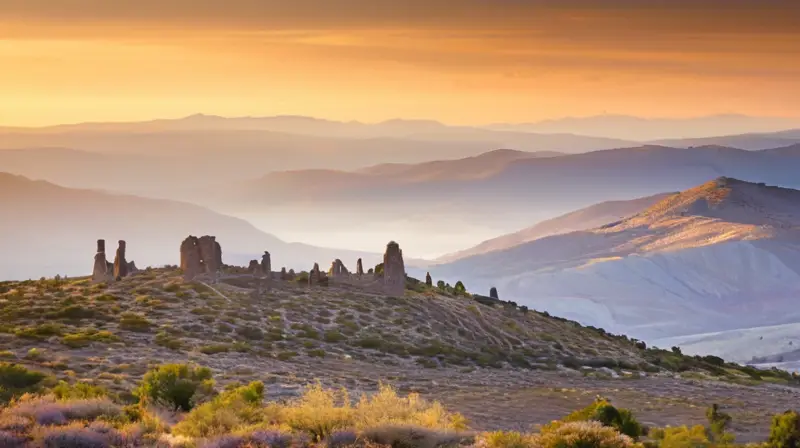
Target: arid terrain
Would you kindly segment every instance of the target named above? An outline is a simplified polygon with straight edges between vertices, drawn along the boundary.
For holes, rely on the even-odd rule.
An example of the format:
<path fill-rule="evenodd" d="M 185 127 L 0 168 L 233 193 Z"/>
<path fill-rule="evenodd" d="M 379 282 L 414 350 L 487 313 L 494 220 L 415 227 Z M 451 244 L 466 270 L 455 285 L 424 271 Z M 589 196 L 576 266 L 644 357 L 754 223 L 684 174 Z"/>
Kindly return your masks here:
<path fill-rule="evenodd" d="M 241 268 L 226 267 L 225 274 L 213 284 L 201 278 L 187 283 L 176 268 L 146 269 L 112 283 L 94 284 L 87 278 L 0 283 L 0 338 L 3 362 L 15 362 L 67 381 L 96 384 L 127 397 L 148 369 L 167 362 L 186 362 L 210 367 L 221 386 L 262 380 L 269 401 L 295 398 L 317 380 L 327 387 L 343 387 L 354 393 L 375 392 L 381 382 L 393 385 L 401 393 L 417 392 L 465 415 L 476 430 L 522 430 L 554 420 L 591 403 L 598 394 L 635 412 L 643 422 L 656 426 L 703 423 L 705 407 L 716 402 L 734 417 L 732 429 L 742 441 L 763 439 L 768 432 L 769 416 L 792 406 L 800 396 L 789 374 L 727 365 L 717 358 L 687 357 L 671 351 L 644 349 L 633 341 L 504 302 L 480 303 L 482 297 L 412 282 L 403 297 L 389 297 L 377 290 L 330 279 L 328 286 L 309 286 L 303 272 L 294 281 L 270 280 L 270 286 Z"/>

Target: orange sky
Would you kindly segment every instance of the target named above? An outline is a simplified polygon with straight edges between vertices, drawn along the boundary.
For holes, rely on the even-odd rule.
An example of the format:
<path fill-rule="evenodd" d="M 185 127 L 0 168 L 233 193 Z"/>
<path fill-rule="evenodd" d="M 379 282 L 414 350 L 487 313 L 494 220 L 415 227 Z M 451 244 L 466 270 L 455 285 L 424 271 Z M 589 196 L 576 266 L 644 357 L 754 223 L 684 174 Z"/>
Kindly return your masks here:
<path fill-rule="evenodd" d="M 752 0 L 558 0 L 403 0 L 0 0 L 0 125 L 38 125 L 85 121 L 119 121 L 182 116 L 200 112 L 231 116 L 297 114 L 344 120 L 376 121 L 389 118 L 430 118 L 452 123 L 472 124 L 615 113 L 649 116 L 693 116 L 717 113 L 744 113 L 753 115 L 800 116 L 800 1 Z"/>

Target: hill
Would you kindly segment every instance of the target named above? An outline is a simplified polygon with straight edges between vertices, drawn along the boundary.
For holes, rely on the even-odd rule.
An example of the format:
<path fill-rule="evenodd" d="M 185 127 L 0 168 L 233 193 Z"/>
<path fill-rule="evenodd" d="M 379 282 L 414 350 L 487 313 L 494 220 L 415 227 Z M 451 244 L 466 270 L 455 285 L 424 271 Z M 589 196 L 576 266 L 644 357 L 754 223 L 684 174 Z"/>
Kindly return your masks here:
<path fill-rule="evenodd" d="M 495 285 L 507 298 L 580 321 L 647 339 L 793 322 L 800 318 L 793 305 L 793 299 L 800 291 L 800 246 L 798 242 L 800 218 L 800 191 L 722 178 L 672 196 L 633 216 L 598 228 L 542 238 L 508 249 L 467 258 L 433 268 L 431 272 L 450 281 L 460 278 L 471 279 L 470 288 L 481 291 Z"/>
<path fill-rule="evenodd" d="M 259 380 L 264 384 L 263 397 L 273 402 L 296 398 L 306 386 L 318 381 L 325 387 L 346 387 L 352 394 L 377 391 L 381 381 L 391 383 L 402 393 L 417 392 L 429 399 L 439 399 L 450 409 L 464 414 L 473 428 L 481 430 L 510 429 L 560 418 L 577 408 L 591 404 L 598 393 L 634 411 L 644 421 L 657 426 L 702 421 L 706 404 L 723 396 L 741 399 L 729 406 L 738 422 L 734 430 L 748 438 L 761 437 L 768 430 L 769 416 L 797 398 L 797 392 L 787 386 L 793 379 L 785 372 L 763 371 L 727 364 L 714 357 L 691 357 L 656 349 L 648 349 L 626 338 L 502 302 L 487 303 L 476 298 L 409 282 L 404 297 L 392 298 L 333 280 L 327 287 L 273 280 L 269 290 L 259 290 L 253 277 L 227 268 L 218 283 L 184 282 L 176 269 L 146 269 L 115 283 L 93 285 L 85 278 L 0 283 L 0 338 L 3 358 L 69 383 L 103 387 L 123 401 L 136 399 L 128 394 L 150 368 L 163 363 L 191 363 L 210 367 L 220 389 Z M 487 398 L 505 393 L 502 403 Z M 676 370 L 693 379 L 681 379 Z"/>
<path fill-rule="evenodd" d="M 0 224 L 0 253 L 7 254 L 0 261 L 0 271 L 4 279 L 40 277 L 44 273 L 75 276 L 90 272 L 96 239 L 108 239 L 112 254 L 118 240 L 127 240 L 129 257 L 141 265 L 177 264 L 179 256 L 178 245 L 188 235 L 215 234 L 222 245 L 225 261 L 232 264 L 245 264 L 269 249 L 277 263 L 294 269 L 309 268 L 304 265 L 312 259 L 324 264 L 336 258 L 355 260 L 361 256 L 368 265 L 376 265 L 381 258 L 379 254 L 320 248 L 302 244 L 288 243 L 257 229 L 243 220 L 219 214 L 202 207 L 185 203 L 61 187 L 44 181 L 33 181 L 23 177 L 0 173 L 0 205 L 5 217 Z"/>
<path fill-rule="evenodd" d="M 582 230 L 586 230 L 619 220 L 639 212 L 671 195 L 666 193 L 625 201 L 607 201 L 547 220 L 517 232 L 488 240 L 474 247 L 435 259 L 435 263 L 446 263 L 472 256 L 506 249 L 548 236 L 567 233 Z"/>

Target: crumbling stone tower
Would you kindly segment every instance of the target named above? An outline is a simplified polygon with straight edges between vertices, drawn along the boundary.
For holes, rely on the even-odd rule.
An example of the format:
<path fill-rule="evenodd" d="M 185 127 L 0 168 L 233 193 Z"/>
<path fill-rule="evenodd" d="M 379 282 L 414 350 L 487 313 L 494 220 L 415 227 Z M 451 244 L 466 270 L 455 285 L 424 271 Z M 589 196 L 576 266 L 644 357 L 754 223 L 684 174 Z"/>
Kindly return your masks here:
<path fill-rule="evenodd" d="M 403 297 L 405 290 L 406 274 L 401 250 L 396 242 L 392 241 L 387 244 L 384 256 L 383 269 L 383 280 L 385 293 L 390 296 L 397 297 Z"/>
<path fill-rule="evenodd" d="M 94 264 L 92 277 L 92 281 L 95 283 L 104 282 L 109 280 L 108 264 L 105 252 L 105 240 L 99 239 L 97 242 L 97 250 L 94 259 Z"/>
<path fill-rule="evenodd" d="M 114 279 L 118 281 L 127 276 L 128 274 L 128 264 L 126 258 L 126 243 L 123 239 L 118 242 L 118 247 L 115 258 L 114 265 Z"/>

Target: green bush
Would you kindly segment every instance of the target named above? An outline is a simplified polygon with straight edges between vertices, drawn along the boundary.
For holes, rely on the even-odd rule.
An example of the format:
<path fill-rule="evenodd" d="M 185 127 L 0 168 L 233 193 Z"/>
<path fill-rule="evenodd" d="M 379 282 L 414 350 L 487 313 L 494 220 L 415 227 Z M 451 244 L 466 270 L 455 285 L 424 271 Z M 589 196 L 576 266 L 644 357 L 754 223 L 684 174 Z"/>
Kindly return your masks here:
<path fill-rule="evenodd" d="M 189 411 L 196 405 L 199 400 L 212 394 L 214 384 L 210 369 L 203 367 L 197 367 L 184 364 L 166 364 L 146 373 L 139 387 L 133 392 L 143 404 L 153 403 L 168 407 L 175 410 Z"/>
<path fill-rule="evenodd" d="M 106 397 L 110 394 L 108 392 L 105 388 L 82 382 L 76 383 L 71 385 L 64 381 L 60 381 L 57 385 L 51 389 L 51 393 L 59 400 L 82 400 Z"/>
<path fill-rule="evenodd" d="M 253 382 L 248 385 L 224 392 L 209 402 L 201 405 L 192 410 L 180 423 L 172 429 L 175 434 L 191 437 L 210 437 L 227 434 L 237 429 L 250 425 L 254 425 L 263 421 L 263 415 L 261 404 L 263 400 L 264 386 L 262 382 Z"/>
<path fill-rule="evenodd" d="M 619 409 L 610 404 L 605 398 L 597 398 L 595 402 L 583 409 L 576 411 L 565 417 L 564 421 L 568 422 L 587 421 L 591 420 L 599 422 L 605 426 L 613 428 L 625 435 L 633 438 L 637 438 L 644 434 L 644 430 L 642 426 L 628 409 L 621 408 Z"/>
<path fill-rule="evenodd" d="M 532 436 L 532 447 L 541 448 L 633 448 L 641 445 L 637 444 L 628 436 L 621 434 L 613 428 L 596 421 L 577 421 L 573 422 L 556 422 L 546 426 L 539 433 Z"/>
<path fill-rule="evenodd" d="M 153 325 L 145 316 L 133 313 L 127 312 L 122 314 L 120 321 L 120 329 L 136 332 L 148 332 Z"/>
<path fill-rule="evenodd" d="M 768 445 L 772 448 L 796 448 L 800 447 L 800 415 L 794 411 L 786 411 L 786 413 L 775 415 L 772 420 Z"/>
<path fill-rule="evenodd" d="M 0 402 L 6 402 L 12 398 L 28 392 L 35 392 L 41 387 L 43 382 L 48 376 L 43 373 L 30 370 L 23 366 L 17 364 L 5 363 L 0 363 Z"/>

